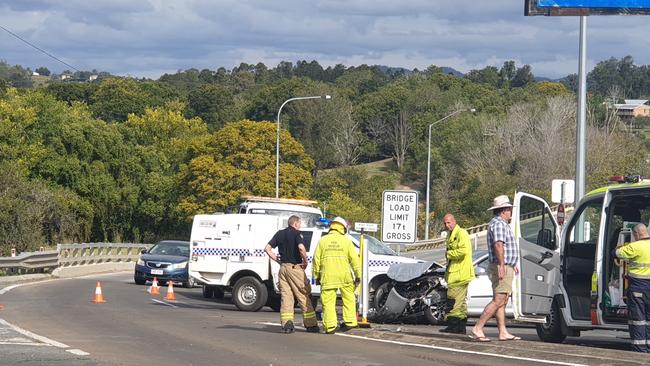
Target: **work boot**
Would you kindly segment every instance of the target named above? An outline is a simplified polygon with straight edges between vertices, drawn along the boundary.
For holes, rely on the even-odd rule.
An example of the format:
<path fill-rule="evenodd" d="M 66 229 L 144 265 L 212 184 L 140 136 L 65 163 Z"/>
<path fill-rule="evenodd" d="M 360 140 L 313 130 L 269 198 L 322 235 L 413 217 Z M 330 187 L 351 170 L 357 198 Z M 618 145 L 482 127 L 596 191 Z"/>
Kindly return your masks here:
<path fill-rule="evenodd" d="M 335 334 L 340 328 L 338 326 L 333 329 L 327 330 L 326 328 L 325 333 L 328 334 Z"/>
<path fill-rule="evenodd" d="M 462 318 L 464 319 L 459 319 L 457 329 L 457 334 L 466 334 L 467 318 Z"/>
<path fill-rule="evenodd" d="M 459 325 L 460 319 L 455 317 L 447 317 L 447 327 L 439 330 L 439 332 L 446 333 L 458 333 L 459 329 Z"/>
<path fill-rule="evenodd" d="M 286 322 L 282 328 L 284 333 L 287 334 L 293 333 L 294 331 L 294 325 L 292 321 L 290 320 Z"/>
<path fill-rule="evenodd" d="M 320 333 L 320 328 L 317 326 L 306 327 L 306 331 L 312 333 Z"/>
<path fill-rule="evenodd" d="M 357 328 L 358 328 L 358 325 L 354 325 L 352 326 L 345 323 L 341 323 L 339 327 L 341 332 L 346 332 L 352 329 Z"/>

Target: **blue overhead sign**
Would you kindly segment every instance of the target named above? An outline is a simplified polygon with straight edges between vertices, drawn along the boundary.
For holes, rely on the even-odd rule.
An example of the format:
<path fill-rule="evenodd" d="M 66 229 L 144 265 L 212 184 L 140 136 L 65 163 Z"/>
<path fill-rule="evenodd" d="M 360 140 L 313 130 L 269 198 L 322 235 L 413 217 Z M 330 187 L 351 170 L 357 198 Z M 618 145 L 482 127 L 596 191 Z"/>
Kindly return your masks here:
<path fill-rule="evenodd" d="M 650 14 L 650 0 L 525 0 L 525 15 L 573 16 L 596 15 L 632 15 L 639 14 L 646 15 Z"/>
<path fill-rule="evenodd" d="M 650 0 L 538 0 L 538 7 L 553 7 L 576 8 L 632 8 L 636 9 L 643 8 L 650 8 Z"/>

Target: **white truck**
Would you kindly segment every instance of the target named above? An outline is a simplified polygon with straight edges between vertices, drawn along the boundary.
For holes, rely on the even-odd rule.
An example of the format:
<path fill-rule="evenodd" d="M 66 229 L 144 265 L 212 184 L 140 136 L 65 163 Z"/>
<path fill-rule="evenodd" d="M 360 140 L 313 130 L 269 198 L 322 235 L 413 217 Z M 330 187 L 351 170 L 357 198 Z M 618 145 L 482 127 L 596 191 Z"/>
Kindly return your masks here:
<path fill-rule="evenodd" d="M 597 329 L 627 330 L 627 308 L 625 302 L 625 264 L 615 259 L 611 253 L 617 245 L 632 241 L 629 228 L 638 223 L 648 224 L 650 219 L 650 183 L 639 182 L 639 177 L 633 177 L 625 182 L 603 187 L 590 192 L 579 202 L 566 225 L 560 230 L 547 203 L 541 198 L 525 193 L 516 193 L 511 224 L 521 256 L 520 261 L 521 269 L 513 284 L 513 307 L 515 319 L 537 323 L 537 333 L 540 339 L 547 342 L 561 342 L 568 336 L 579 336 L 581 331 Z"/>
<path fill-rule="evenodd" d="M 191 257 L 189 263 L 189 275 L 203 284 L 203 295 L 207 298 L 223 296 L 224 290 L 231 290 L 232 300 L 239 310 L 256 311 L 267 305 L 275 310 L 279 309 L 278 280 L 279 265 L 268 258 L 263 250 L 276 231 L 287 226 L 288 213 L 297 214 L 303 218 L 303 227 L 301 231 L 307 247 L 309 264 L 305 272 L 312 283 L 312 295 L 318 296 L 321 287 L 315 285 L 311 279 L 311 258 L 320 237 L 328 232 L 328 228 L 318 225 L 321 215 L 317 215 L 313 210 L 304 210 L 308 206 L 283 203 L 266 202 L 264 207 L 254 205 L 246 207 L 245 213 L 213 215 L 198 215 L 194 217 L 190 241 L 191 249 Z M 379 240 L 365 235 L 369 250 L 369 264 L 370 290 L 376 289 L 389 278 L 385 275 L 391 264 L 401 262 L 417 262 L 417 260 L 399 256 Z M 358 248 L 359 244 L 359 233 L 350 232 L 349 236 Z"/>

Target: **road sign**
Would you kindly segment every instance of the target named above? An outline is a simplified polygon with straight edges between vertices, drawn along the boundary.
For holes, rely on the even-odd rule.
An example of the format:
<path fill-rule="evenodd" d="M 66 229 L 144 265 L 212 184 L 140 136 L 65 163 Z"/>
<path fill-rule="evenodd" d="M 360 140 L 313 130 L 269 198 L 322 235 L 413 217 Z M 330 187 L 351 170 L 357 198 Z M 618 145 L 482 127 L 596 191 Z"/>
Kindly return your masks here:
<path fill-rule="evenodd" d="M 575 201 L 575 197 L 574 193 L 575 189 L 575 180 L 571 180 L 554 179 L 552 182 L 552 203 L 558 203 L 562 202 L 562 198 L 564 197 L 563 203 L 572 203 Z"/>
<path fill-rule="evenodd" d="M 383 192 L 382 207 L 382 219 L 381 223 L 382 229 L 382 241 L 389 243 L 415 243 L 417 234 L 418 199 L 418 191 L 405 191 L 387 190 Z"/>
<path fill-rule="evenodd" d="M 355 231 L 375 232 L 379 231 L 378 230 L 378 224 L 374 223 L 357 223 L 359 222 L 355 223 Z"/>

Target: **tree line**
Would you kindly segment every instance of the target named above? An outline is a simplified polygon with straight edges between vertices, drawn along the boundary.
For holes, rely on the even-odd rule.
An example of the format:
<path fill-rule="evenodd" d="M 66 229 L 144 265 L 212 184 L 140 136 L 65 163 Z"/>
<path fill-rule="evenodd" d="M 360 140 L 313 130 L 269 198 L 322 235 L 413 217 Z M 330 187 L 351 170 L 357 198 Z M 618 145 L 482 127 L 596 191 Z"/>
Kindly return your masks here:
<path fill-rule="evenodd" d="M 433 65 L 425 70 L 388 69 L 372 66 L 322 68 L 316 61 L 295 63 L 283 62 L 271 70 L 261 63 L 255 65 L 243 64 L 231 70 L 183 70 L 154 80 L 113 77 L 104 72 L 95 82 L 51 82 L 40 88 L 19 86 L 0 69 L 0 186 L 0 247 L 4 255 L 12 245 L 24 251 L 45 244 L 76 241 L 130 241 L 151 242 L 164 238 L 188 238 L 192 215 L 226 210 L 246 194 L 274 196 L 275 169 L 275 120 L 280 104 L 292 97 L 330 94 L 333 98 L 291 102 L 282 111 L 281 162 L 281 196 L 318 199 L 329 213 L 342 215 L 354 221 L 379 221 L 381 192 L 401 184 L 425 192 L 428 125 L 456 111 L 475 107 L 477 113 L 459 113 L 432 130 L 432 231 L 440 230 L 439 221 L 446 211 L 454 212 L 466 227 L 490 218 L 485 210 L 493 196 L 525 189 L 548 197 L 551 179 L 573 177 L 575 95 L 566 82 L 536 81 L 529 67 L 507 62 L 499 69 L 490 67 L 459 77 Z M 590 187 L 601 186 L 607 174 L 644 173 L 647 150 L 643 139 L 628 133 L 625 126 L 600 103 L 590 105 L 588 180 Z M 391 157 L 392 169 L 383 175 L 354 165 Z"/>

